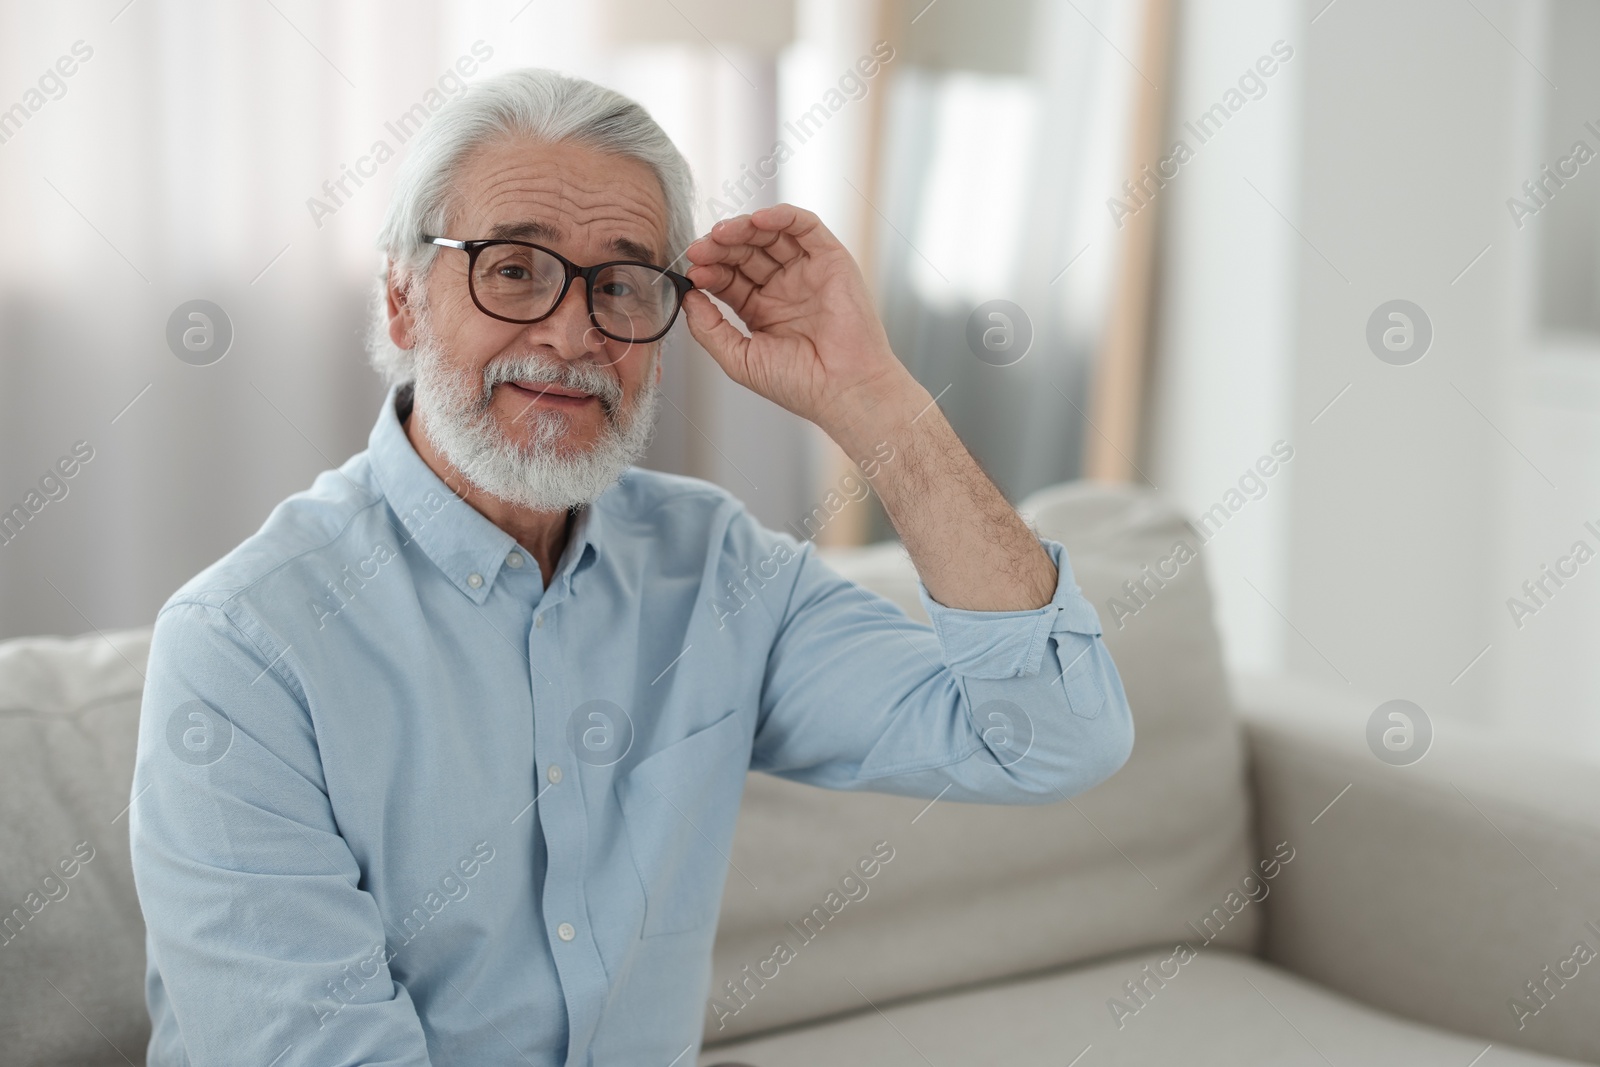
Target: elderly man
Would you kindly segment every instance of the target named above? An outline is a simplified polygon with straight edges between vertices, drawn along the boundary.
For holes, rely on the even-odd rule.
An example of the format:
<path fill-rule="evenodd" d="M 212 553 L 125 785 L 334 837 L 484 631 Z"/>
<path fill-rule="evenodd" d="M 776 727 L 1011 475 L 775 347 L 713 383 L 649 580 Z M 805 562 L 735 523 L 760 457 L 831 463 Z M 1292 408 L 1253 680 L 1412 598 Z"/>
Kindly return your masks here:
<path fill-rule="evenodd" d="M 721 222 L 691 244 L 691 178 L 683 158 L 639 105 L 589 82 L 526 69 L 479 83 L 419 134 L 399 175 L 381 241 L 387 257 L 374 359 L 392 382 L 365 450 L 276 507 L 260 530 L 173 595 L 157 619 L 143 704 L 131 823 L 134 870 L 147 928 L 151 1065 L 692 1064 L 708 1014 L 710 953 L 742 788 L 751 769 L 814 785 L 988 803 L 1050 803 L 1097 784 L 1125 762 L 1133 736 L 1124 690 L 1060 543 L 1035 536 L 971 459 L 929 395 L 894 357 L 855 262 L 814 215 L 785 204 Z M 661 344 L 681 310 L 692 334 L 733 380 L 816 424 L 869 474 L 917 569 L 931 628 L 832 572 L 807 544 L 759 525 L 735 497 L 708 482 L 636 468 L 657 414 Z M 710 293 L 739 315 L 749 335 L 722 316 Z"/>

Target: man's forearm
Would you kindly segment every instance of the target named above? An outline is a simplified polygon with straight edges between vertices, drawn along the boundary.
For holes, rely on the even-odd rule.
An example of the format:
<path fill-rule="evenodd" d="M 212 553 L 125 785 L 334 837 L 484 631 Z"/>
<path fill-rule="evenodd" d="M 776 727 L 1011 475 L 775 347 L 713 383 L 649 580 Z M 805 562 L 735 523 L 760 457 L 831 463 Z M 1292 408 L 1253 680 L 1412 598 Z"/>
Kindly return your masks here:
<path fill-rule="evenodd" d="M 686 294 L 683 305 L 691 333 L 733 380 L 819 426 L 863 468 L 881 441 L 895 448 L 895 459 L 883 463 L 872 480 L 933 601 L 954 610 L 1031 611 L 1049 605 L 1059 580 L 1053 559 L 969 454 L 927 392 L 895 357 L 858 265 L 816 214 L 782 203 L 720 222 L 685 250 L 696 289 Z M 713 294 L 745 322 L 741 331 L 713 305 Z"/>
<path fill-rule="evenodd" d="M 1032 610 L 1050 602 L 1058 582 L 1057 569 L 1035 535 L 974 460 L 926 389 L 908 375 L 844 417 L 837 428 L 824 427 L 852 460 L 864 465 L 878 443 L 886 441 L 894 448 L 894 459 L 879 464 L 871 482 L 930 594 L 939 604 L 958 609 L 992 611 Z"/>

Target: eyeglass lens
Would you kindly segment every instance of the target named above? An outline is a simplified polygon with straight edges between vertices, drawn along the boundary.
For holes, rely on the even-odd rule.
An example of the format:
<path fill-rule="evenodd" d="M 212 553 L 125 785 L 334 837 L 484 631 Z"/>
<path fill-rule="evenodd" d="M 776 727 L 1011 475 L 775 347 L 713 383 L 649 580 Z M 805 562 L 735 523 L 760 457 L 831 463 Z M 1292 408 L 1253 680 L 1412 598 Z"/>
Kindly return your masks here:
<path fill-rule="evenodd" d="M 539 249 L 513 244 L 493 244 L 480 249 L 473 277 L 474 291 L 480 303 L 491 312 L 513 319 L 534 320 L 552 311 L 560 294 L 566 271 L 560 261 Z M 593 278 L 593 316 L 602 330 L 623 340 L 650 337 L 665 329 L 677 309 L 678 293 L 668 274 L 637 263 L 607 266 Z"/>

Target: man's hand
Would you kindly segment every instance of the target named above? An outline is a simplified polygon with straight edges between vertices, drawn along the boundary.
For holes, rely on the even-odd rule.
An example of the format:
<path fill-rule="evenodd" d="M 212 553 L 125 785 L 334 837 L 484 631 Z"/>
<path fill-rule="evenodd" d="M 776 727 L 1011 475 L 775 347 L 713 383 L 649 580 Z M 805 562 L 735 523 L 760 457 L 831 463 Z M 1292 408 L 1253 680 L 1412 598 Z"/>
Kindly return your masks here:
<path fill-rule="evenodd" d="M 885 443 L 894 458 L 877 464 L 871 481 L 931 596 L 946 607 L 990 611 L 1033 610 L 1050 603 L 1060 575 L 1044 547 L 975 462 L 930 396 L 893 354 L 859 269 L 848 252 L 813 213 L 785 204 L 722 221 L 687 249 L 690 279 L 731 306 L 752 331 L 747 339 L 701 291 L 689 292 L 684 304 L 691 332 L 733 380 L 818 425 L 859 465 Z"/>
<path fill-rule="evenodd" d="M 690 332 L 734 381 L 817 425 L 836 439 L 865 412 L 892 398 L 926 396 L 891 349 L 859 269 L 848 251 L 812 212 L 783 204 L 721 221 L 686 249 L 691 281 L 728 304 L 751 329 L 746 338 L 702 292 L 690 291 L 684 304 Z"/>

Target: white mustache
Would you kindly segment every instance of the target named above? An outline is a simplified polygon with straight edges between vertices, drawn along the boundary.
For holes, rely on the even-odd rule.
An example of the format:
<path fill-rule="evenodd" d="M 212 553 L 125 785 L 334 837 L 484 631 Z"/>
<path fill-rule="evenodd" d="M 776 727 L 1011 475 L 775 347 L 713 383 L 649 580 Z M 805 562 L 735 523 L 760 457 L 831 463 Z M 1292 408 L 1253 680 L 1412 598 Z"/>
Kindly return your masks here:
<path fill-rule="evenodd" d="M 528 355 L 508 358 L 487 365 L 484 370 L 483 403 L 488 405 L 495 385 L 515 381 L 551 384 L 597 396 L 607 414 L 613 414 L 622 401 L 622 387 L 615 378 L 592 364 L 546 361 Z"/>

